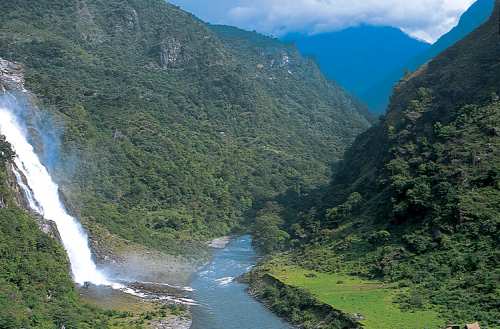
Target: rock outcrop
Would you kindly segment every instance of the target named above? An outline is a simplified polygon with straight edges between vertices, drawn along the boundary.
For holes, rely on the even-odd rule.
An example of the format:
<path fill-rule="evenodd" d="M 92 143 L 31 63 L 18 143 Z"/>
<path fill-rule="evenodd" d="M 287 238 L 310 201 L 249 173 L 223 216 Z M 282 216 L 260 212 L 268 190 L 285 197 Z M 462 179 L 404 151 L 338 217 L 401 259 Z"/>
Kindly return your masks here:
<path fill-rule="evenodd" d="M 160 45 L 160 64 L 162 68 L 170 68 L 176 66 L 181 59 L 182 45 L 177 39 L 171 37 L 164 40 Z"/>
<path fill-rule="evenodd" d="M 191 328 L 192 321 L 188 318 L 182 317 L 171 317 L 171 318 L 155 321 L 151 324 L 152 328 L 157 329 L 187 329 Z"/>
<path fill-rule="evenodd" d="M 61 242 L 61 239 L 56 224 L 52 221 L 47 220 L 31 211 L 29 203 L 23 190 L 18 181 L 18 179 L 24 180 L 24 185 L 28 186 L 25 176 L 16 177 L 15 168 L 15 164 L 7 164 L 7 181 L 13 201 L 17 207 L 21 208 L 33 213 L 33 215 L 36 220 L 40 230 Z M 22 65 L 0 58 L 0 97 L 10 94 L 23 93 L 27 99 L 32 99 L 33 96 L 28 93 L 24 86 L 25 81 L 24 76 L 24 71 Z M 7 206 L 6 201 L 0 197 L 0 208 L 3 208 Z M 19 170 L 17 175 L 22 175 Z"/>
<path fill-rule="evenodd" d="M 0 95 L 8 91 L 25 91 L 24 84 L 24 72 L 22 67 L 20 64 L 2 59 L 0 57 Z"/>
<path fill-rule="evenodd" d="M 104 32 L 100 28 L 94 21 L 94 16 L 86 1 L 84 0 L 79 0 L 77 3 L 77 10 L 78 20 L 76 24 L 78 30 L 82 38 L 87 42 L 94 44 L 101 44 L 104 40 Z"/>

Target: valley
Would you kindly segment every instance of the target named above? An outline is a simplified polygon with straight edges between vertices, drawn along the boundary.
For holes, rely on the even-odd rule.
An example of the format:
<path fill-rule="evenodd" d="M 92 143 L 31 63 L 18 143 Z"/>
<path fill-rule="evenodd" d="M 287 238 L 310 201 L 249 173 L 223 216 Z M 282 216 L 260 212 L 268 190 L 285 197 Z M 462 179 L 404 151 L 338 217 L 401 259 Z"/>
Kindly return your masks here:
<path fill-rule="evenodd" d="M 499 302 L 500 150 L 500 44 L 498 0 L 490 18 L 484 22 L 492 2 L 480 0 L 464 13 L 459 25 L 431 47 L 423 46 L 394 27 L 395 38 L 427 52 L 395 87 L 386 114 L 375 120 L 368 107 L 337 82 L 328 79 L 324 64 L 302 55 L 300 48 L 272 37 L 231 26 L 207 23 L 167 2 L 160 0 L 20 0 L 0 2 L 0 329 L 293 329 L 441 329 L 452 324 L 480 323 L 481 328 L 500 328 Z M 395 40 L 381 56 L 396 66 L 412 57 L 413 50 L 397 55 Z M 340 36 L 333 49 L 350 49 Z M 313 41 L 326 47 L 326 40 L 319 37 Z"/>

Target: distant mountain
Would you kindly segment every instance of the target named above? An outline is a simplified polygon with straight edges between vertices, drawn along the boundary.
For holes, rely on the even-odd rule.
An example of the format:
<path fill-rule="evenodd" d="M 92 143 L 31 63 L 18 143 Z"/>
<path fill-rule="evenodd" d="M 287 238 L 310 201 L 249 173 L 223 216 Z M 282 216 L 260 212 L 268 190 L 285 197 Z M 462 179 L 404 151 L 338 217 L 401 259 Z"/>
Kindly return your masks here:
<path fill-rule="evenodd" d="M 92 0 L 38 1 L 36 7 L 28 0 L 7 2 L 0 12 L 0 57 L 21 63 L 26 71 L 26 87 L 41 99 L 42 109 L 49 109 L 64 125 L 60 157 L 54 168 L 55 174 L 68 200 L 79 212 L 83 221 L 97 227 L 102 227 L 123 238 L 174 253 L 187 252 L 180 241 L 198 239 L 198 247 L 210 236 L 224 235 L 242 222 L 248 209 L 257 202 L 282 192 L 291 184 L 316 185 L 328 181 L 331 160 L 340 159 L 344 150 L 358 134 L 370 126 L 363 110 L 343 89 L 325 79 L 315 62 L 301 56 L 298 50 L 275 39 L 230 28 L 212 28 L 195 17 L 161 0 Z M 79 161 L 69 170 L 65 165 L 75 152 Z"/>
<path fill-rule="evenodd" d="M 426 51 L 420 55 L 419 55 L 409 63 L 408 68 L 412 70 L 416 69 L 421 65 L 438 55 L 443 51 L 462 39 L 486 21 L 490 16 L 493 10 L 495 0 L 478 0 L 463 14 L 457 26 L 452 29 L 451 31 L 444 35 Z"/>
<path fill-rule="evenodd" d="M 300 325 L 314 318 L 304 311 L 311 309 L 310 293 L 319 300 L 349 314 L 354 309 L 364 315 L 361 320 L 369 328 L 438 328 L 424 315 L 416 326 L 401 318 L 396 325 L 368 326 L 369 321 L 377 318 L 368 313 L 383 301 L 377 298 L 350 299 L 349 304 L 334 302 L 336 294 L 349 299 L 345 285 L 349 280 L 359 286 L 359 277 L 376 279 L 389 287 L 397 298 L 391 306 L 413 312 L 432 310 L 437 311 L 443 323 L 464 323 L 479 322 L 482 327 L 497 328 L 500 317 L 498 286 L 500 275 L 498 248 L 500 233 L 500 96 L 500 39 L 499 28 L 500 2 L 489 21 L 399 82 L 395 89 L 387 114 L 374 126 L 358 137 L 339 165 L 327 189 L 296 193 L 292 189 L 275 204 L 262 209 L 255 231 L 256 245 L 288 251 L 260 267 L 281 282 L 268 289 L 270 276 L 264 276 L 264 287 L 261 294 L 271 308 L 296 320 Z M 337 284 L 343 285 L 327 296 L 324 291 Z M 335 325 L 311 326 L 307 328 L 339 328 Z M 351 276 L 339 282 L 339 274 Z M 323 325 L 326 317 L 321 317 L 318 322 Z M 288 293 L 292 288 L 305 289 Z M 283 283 L 292 285 L 283 289 Z"/>
<path fill-rule="evenodd" d="M 203 257 L 207 239 L 228 234 L 253 220 L 250 210 L 259 203 L 286 190 L 291 185 L 300 187 L 327 183 L 331 170 L 331 162 L 339 159 L 357 135 L 370 127 L 363 110 L 344 90 L 327 80 L 314 62 L 301 56 L 298 50 L 277 40 L 231 28 L 214 28 L 163 0 L 37 0 L 1 1 L 0 20 L 0 63 L 18 62 L 26 79 L 26 87 L 36 98 L 41 114 L 51 114 L 61 138 L 61 146 L 51 174 L 58 183 L 65 202 L 89 231 L 90 243 L 98 262 L 121 264 L 127 256 L 123 246 L 135 246 L 133 254 L 147 248 L 169 253 Z M 73 288 L 63 248 L 36 228 L 36 222 L 10 201 L 12 191 L 8 146 L 0 137 L 0 328 L 131 328 L 128 315 L 107 323 L 107 313 L 80 307 L 78 293 Z M 14 65 L 0 65 L 0 78 Z M 10 86 L 3 86 L 0 79 L 0 93 Z M 148 322 L 133 328 L 150 327 Z M 111 317 L 124 313 L 109 312 Z"/>
<path fill-rule="evenodd" d="M 323 72 L 328 78 L 336 81 L 353 94 L 359 97 L 366 93 L 372 86 L 386 77 L 387 72 L 391 72 L 401 67 L 417 55 L 426 51 L 430 48 L 429 44 L 413 39 L 398 29 L 390 27 L 359 26 L 340 31 L 315 35 L 308 35 L 296 33 L 287 35 L 282 39 L 286 42 L 294 42 L 303 55 L 310 56 L 316 59 Z"/>
<path fill-rule="evenodd" d="M 462 16 L 457 26 L 443 36 L 433 45 L 401 66 L 394 70 L 382 80 L 364 93 L 358 96 L 367 103 L 372 111 L 379 113 L 384 112 L 389 102 L 389 98 L 392 92 L 394 86 L 407 70 L 415 70 L 420 66 L 436 56 L 446 49 L 465 37 L 488 19 L 492 12 L 494 4 L 494 0 L 477 0 Z"/>

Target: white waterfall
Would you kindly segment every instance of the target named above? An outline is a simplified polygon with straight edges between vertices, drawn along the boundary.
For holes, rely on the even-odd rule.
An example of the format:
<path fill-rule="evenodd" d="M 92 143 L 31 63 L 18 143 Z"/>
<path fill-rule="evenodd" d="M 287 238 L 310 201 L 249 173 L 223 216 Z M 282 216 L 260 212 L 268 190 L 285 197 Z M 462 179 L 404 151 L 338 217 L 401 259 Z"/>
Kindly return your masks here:
<path fill-rule="evenodd" d="M 9 110 L 8 106 L 0 104 L 0 132 L 12 146 L 16 154 L 14 171 L 20 187 L 23 189 L 29 204 L 33 211 L 39 214 L 48 220 L 53 220 L 56 224 L 63 244 L 68 254 L 75 283 L 82 285 L 88 282 L 97 285 L 107 285 L 118 286 L 109 281 L 103 273 L 98 270 L 92 258 L 87 235 L 78 221 L 69 215 L 60 199 L 58 186 L 52 179 L 48 171 L 44 166 L 28 141 L 25 131 L 21 127 L 14 114 Z M 24 175 L 26 181 L 22 180 Z"/>

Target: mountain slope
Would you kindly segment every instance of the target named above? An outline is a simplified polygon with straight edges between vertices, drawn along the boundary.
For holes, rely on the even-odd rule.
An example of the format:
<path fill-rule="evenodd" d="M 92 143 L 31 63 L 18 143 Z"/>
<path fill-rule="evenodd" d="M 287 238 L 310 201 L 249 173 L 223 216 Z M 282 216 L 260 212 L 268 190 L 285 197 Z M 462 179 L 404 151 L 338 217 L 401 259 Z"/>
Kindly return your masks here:
<path fill-rule="evenodd" d="M 12 190 L 12 179 L 9 175 L 7 168 L 13 155 L 10 145 L 0 135 L 0 287 L 0 327 L 7 329 L 30 328 L 112 328 L 129 328 L 129 322 L 121 326 L 118 319 L 126 319 L 129 315 L 116 312 L 105 312 L 91 307 L 83 303 L 79 297 L 69 272 L 69 263 L 63 247 L 52 237 L 41 231 L 35 219 L 16 204 L 16 199 Z"/>
<path fill-rule="evenodd" d="M 442 37 L 426 50 L 418 54 L 413 58 L 403 63 L 380 81 L 362 94 L 361 98 L 370 104 L 371 109 L 377 112 L 381 113 L 385 111 L 389 102 L 389 98 L 395 85 L 404 74 L 407 69 L 413 71 L 451 46 L 466 36 L 486 21 L 490 16 L 492 12 L 494 4 L 494 0 L 478 0 L 462 15 L 457 26 Z"/>
<path fill-rule="evenodd" d="M 283 204 L 294 207 L 277 212 L 287 220 L 280 228 L 289 231 L 291 245 L 296 247 L 295 252 L 285 257 L 290 264 L 298 264 L 307 269 L 330 273 L 333 278 L 347 275 L 382 280 L 398 294 L 394 301 L 401 307 L 413 311 L 437 310 L 443 320 L 455 323 L 480 321 L 483 326 L 498 328 L 498 281 L 500 277 L 498 253 L 500 218 L 500 36 L 498 29 L 500 3 L 486 24 L 424 66 L 397 86 L 387 114 L 382 121 L 360 136 L 346 154 L 328 189 L 319 197 L 313 193 L 298 195 L 289 194 L 281 199 Z M 293 278 L 294 272 L 285 268 L 280 276 Z M 325 290 L 336 283 L 326 280 Z M 353 307 L 361 308 L 366 304 L 357 304 Z M 303 275 L 296 281 L 304 282 Z"/>
<path fill-rule="evenodd" d="M 351 93 L 360 97 L 375 84 L 379 83 L 388 73 L 397 69 L 417 55 L 429 49 L 429 44 L 413 39 L 398 29 L 389 27 L 359 26 L 340 31 L 309 36 L 298 34 L 291 34 L 284 37 L 284 41 L 293 42 L 304 55 L 313 57 L 318 63 L 324 73 L 328 78 L 337 81 Z M 371 107 L 372 105 L 369 99 L 363 99 Z"/>
<path fill-rule="evenodd" d="M 343 114 L 336 117 L 317 117 L 309 119 L 303 116 L 302 120 L 306 122 L 312 120 L 317 124 L 322 125 L 323 129 L 330 129 L 336 132 L 329 137 L 335 138 L 352 135 L 352 131 L 358 131 L 363 128 L 358 121 L 351 120 L 361 113 L 366 117 L 370 117 L 366 107 L 351 97 L 334 81 L 327 81 L 317 66 L 312 60 L 302 57 L 296 47 L 282 43 L 277 39 L 272 38 L 253 32 L 249 32 L 230 26 L 212 25 L 211 28 L 240 61 L 247 71 L 245 75 L 254 76 L 258 82 L 288 109 L 300 111 L 300 107 L 314 109 L 321 112 L 328 112 L 330 108 L 338 109 Z M 314 115 L 314 111 L 309 113 L 301 113 L 301 115 Z M 325 104 L 323 98 L 329 102 Z"/>
<path fill-rule="evenodd" d="M 410 61 L 407 69 L 414 70 L 422 65 L 462 39 L 487 21 L 493 11 L 495 0 L 478 0 L 461 16 L 457 25 L 451 30 L 440 38 L 427 50 Z"/>
<path fill-rule="evenodd" d="M 61 136 L 61 153 L 44 154 L 45 163 L 50 164 L 70 205 L 88 227 L 97 233 L 103 227 L 121 237 L 167 251 L 188 253 L 196 249 L 207 237 L 226 234 L 239 225 L 252 205 L 285 190 L 289 184 L 313 185 L 325 181 L 329 174 L 329 162 L 340 157 L 343 150 L 369 124 L 355 103 L 339 88 L 327 83 L 313 64 L 303 60 L 291 48 L 275 43 L 276 51 L 265 63 L 265 78 L 254 75 L 258 67 L 249 68 L 246 56 L 240 56 L 201 21 L 162 0 L 82 0 L 38 1 L 35 6 L 31 1 L 23 0 L 3 4 L 0 14 L 0 56 L 25 65 L 27 88 L 40 98 L 42 108 L 53 113 L 51 131 Z M 270 69 L 266 65 L 275 58 L 281 64 Z M 303 95 L 312 95 L 306 101 L 296 96 L 298 91 Z M 251 41 L 248 52 L 260 48 Z"/>

